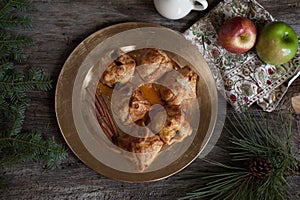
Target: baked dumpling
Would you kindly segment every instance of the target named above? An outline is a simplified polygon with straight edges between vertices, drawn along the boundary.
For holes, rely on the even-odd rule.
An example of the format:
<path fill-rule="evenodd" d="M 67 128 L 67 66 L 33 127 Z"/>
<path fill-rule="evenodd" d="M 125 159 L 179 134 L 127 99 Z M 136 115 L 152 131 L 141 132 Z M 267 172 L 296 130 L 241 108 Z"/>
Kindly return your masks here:
<path fill-rule="evenodd" d="M 163 84 L 164 85 L 158 85 L 157 84 L 156 89 L 160 94 L 161 99 L 167 103 L 169 105 L 179 105 L 184 101 L 188 99 L 192 99 L 196 98 L 196 84 L 198 76 L 197 74 L 193 72 L 188 66 L 185 67 L 181 69 L 178 69 L 178 73 L 177 71 L 171 71 L 167 73 L 162 77 L 161 78 L 159 82 Z"/>
<path fill-rule="evenodd" d="M 142 49 L 139 54 L 136 58 L 136 62 L 137 66 L 136 69 L 137 73 L 144 82 L 154 82 L 160 78 L 165 73 L 173 69 L 172 61 L 167 54 L 163 51 L 159 49 Z"/>
<path fill-rule="evenodd" d="M 151 107 L 151 105 L 144 97 L 141 90 L 138 88 L 133 92 L 129 105 L 129 111 L 131 119 L 134 122 L 138 122 L 136 121 L 141 120 L 145 121 L 145 118 Z"/>
<path fill-rule="evenodd" d="M 150 137 L 143 138 L 139 138 L 128 135 L 124 135 L 123 137 L 118 137 L 116 145 L 125 150 L 129 152 L 132 152 L 132 154 L 127 154 L 129 159 L 134 162 L 137 167 L 138 171 L 143 172 L 155 159 L 158 155 L 164 144 L 158 135 L 153 135 Z"/>
<path fill-rule="evenodd" d="M 117 122 L 119 127 L 126 132 L 130 132 L 138 126 L 144 126 L 143 122 L 147 120 L 149 110 L 151 109 L 151 104 L 144 97 L 141 92 L 140 88 L 135 89 L 133 85 L 129 83 L 125 84 L 116 86 L 113 97 L 111 100 L 112 109 L 114 114 L 114 117 Z"/>
<path fill-rule="evenodd" d="M 186 67 L 180 68 L 179 67 L 178 71 L 183 77 L 190 85 L 194 95 L 195 98 L 196 96 L 196 88 L 197 84 L 198 76 L 189 66 L 184 66 Z"/>
<path fill-rule="evenodd" d="M 126 54 L 122 54 L 122 55 L 118 57 L 115 61 L 111 63 L 103 73 L 100 80 L 103 84 L 108 86 L 110 87 L 114 87 L 114 86 L 117 82 L 124 83 L 128 82 L 132 76 L 133 76 L 136 64 L 135 60 L 128 55 Z"/>
<path fill-rule="evenodd" d="M 167 144 L 170 145 L 179 139 L 181 140 L 185 137 L 191 134 L 191 128 L 187 127 L 185 116 L 181 108 L 181 106 L 177 105 L 166 105 L 165 107 L 167 115 L 166 120 L 162 129 L 158 133 L 162 141 Z M 184 125 L 185 130 L 181 130 L 183 126 Z M 188 125 L 189 126 L 189 122 Z"/>
<path fill-rule="evenodd" d="M 114 114 L 115 118 L 119 123 L 118 125 L 128 125 L 132 123 L 132 122 L 129 111 L 129 106 L 130 98 L 132 94 L 134 91 L 134 87 L 130 84 L 125 84 L 123 85 L 119 85 L 115 88 L 114 93 L 114 94 L 111 100 L 112 110 Z"/>

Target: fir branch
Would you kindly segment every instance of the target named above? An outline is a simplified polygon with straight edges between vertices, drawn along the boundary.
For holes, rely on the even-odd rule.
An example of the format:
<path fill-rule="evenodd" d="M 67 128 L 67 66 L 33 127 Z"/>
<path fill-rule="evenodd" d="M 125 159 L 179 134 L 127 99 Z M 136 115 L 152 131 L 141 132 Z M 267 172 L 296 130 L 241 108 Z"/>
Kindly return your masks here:
<path fill-rule="evenodd" d="M 3 190 L 7 189 L 6 188 L 6 179 L 2 177 L 0 177 L 0 191 Z"/>
<path fill-rule="evenodd" d="M 3 62 L 5 63 L 1 63 L 0 66 L 0 77 L 4 76 L 4 75 L 7 71 L 8 70 L 12 69 L 13 65 L 13 63 L 11 62 Z"/>
<path fill-rule="evenodd" d="M 13 115 L 12 122 L 13 122 L 10 128 L 10 135 L 16 135 L 20 133 L 22 128 L 23 123 L 25 118 L 25 111 L 27 107 L 27 105 L 23 103 L 24 104 L 20 104 L 15 107 L 13 107 L 14 117 Z"/>
<path fill-rule="evenodd" d="M 11 135 L 15 135 L 20 133 L 25 116 L 25 111 L 29 104 L 29 100 L 26 94 L 27 90 L 35 89 L 42 90 L 49 90 L 51 87 L 51 81 L 48 76 L 43 75 L 41 70 L 34 69 L 30 69 L 26 75 L 12 71 L 11 73 L 7 73 L 0 78 L 0 92 L 4 95 L 0 99 L 1 107 L 0 105 L 0 110 L 6 111 L 6 118 L 11 121 L 9 129 L 10 129 Z"/>
<path fill-rule="evenodd" d="M 44 74 L 41 69 L 35 69 L 31 68 L 25 72 L 20 72 L 15 64 L 19 62 L 23 59 L 23 48 L 32 44 L 32 39 L 27 37 L 13 34 L 10 28 L 13 27 L 27 28 L 31 26 L 31 20 L 21 12 L 29 9 L 30 1 L 26 0 L 4 0 L 0 2 L 0 94 L 0 123 L 1 127 L 0 132 L 0 169 L 1 171 L 8 167 L 12 166 L 26 160 L 39 161 L 51 168 L 55 168 L 66 156 L 66 151 L 63 146 L 56 143 L 54 138 L 44 139 L 40 133 L 33 131 L 26 133 L 22 132 L 22 128 L 25 117 L 26 108 L 30 105 L 30 100 L 27 94 L 28 90 L 37 90 L 46 91 L 52 89 L 52 82 L 49 77 Z M 3 188 L 3 178 L 0 176 L 0 189 Z"/>
<path fill-rule="evenodd" d="M 18 63 L 23 57 L 22 58 L 23 51 L 23 47 L 31 45 L 33 42 L 31 38 L 26 37 L 17 35 L 13 35 L 7 30 L 1 30 L 0 28 L 0 63 L 3 63 L 12 60 L 16 60 Z"/>
<path fill-rule="evenodd" d="M 14 44 L 12 45 L 16 46 L 28 46 L 32 44 L 33 42 L 34 41 L 30 38 L 18 35 L 12 35 L 7 31 L 2 30 L 0 33 L 0 39 L 1 37 L 0 43 L 0 47 L 3 48 L 4 48 L 6 44 L 6 46 Z"/>
<path fill-rule="evenodd" d="M 4 28 L 6 29 L 10 27 L 18 27 L 27 28 L 31 27 L 31 20 L 26 16 L 22 15 L 20 16 L 16 15 L 16 12 L 12 12 L 17 10 L 22 12 L 27 11 L 30 6 L 31 1 L 21 0 L 2 0 L 0 3 L 0 28 Z"/>
<path fill-rule="evenodd" d="M 7 74 L 2 77 L 0 77 L 0 91 L 22 91 L 36 89 L 46 91 L 50 89 L 52 81 L 48 77 L 43 74 L 41 70 L 31 68 L 26 75 L 25 75 L 21 73 L 17 73 Z"/>
<path fill-rule="evenodd" d="M 10 2 L 10 6 L 11 6 L 18 10 L 23 11 L 23 12 L 28 10 L 29 9 L 32 2 L 31 0 L 6 0 L 9 4 Z"/>
<path fill-rule="evenodd" d="M 15 164 L 20 161 L 25 160 L 41 161 L 45 164 L 52 169 L 58 166 L 61 160 L 66 157 L 66 152 L 63 146 L 57 144 L 53 138 L 46 140 L 43 139 L 40 133 L 33 131 L 34 132 L 19 134 L 12 137 L 4 137 L 0 138 L 0 145 L 2 148 L 0 150 L 4 151 L 9 148 L 9 151 L 13 154 L 8 157 L 4 157 L 1 161 L 1 168 L 8 166 L 12 163 Z M 14 160 L 11 158 L 19 158 Z"/>
<path fill-rule="evenodd" d="M 11 1 L 9 0 L 5 0 L 7 1 L 2 1 L 0 4 L 0 15 L 3 16 L 7 15 L 13 11 L 14 7 L 13 8 Z"/>
<path fill-rule="evenodd" d="M 22 16 L 13 15 L 6 17 L 7 16 L 0 17 L 0 28 L 15 27 L 20 27 L 25 28 L 27 29 L 31 27 L 31 19 L 26 16 Z"/>

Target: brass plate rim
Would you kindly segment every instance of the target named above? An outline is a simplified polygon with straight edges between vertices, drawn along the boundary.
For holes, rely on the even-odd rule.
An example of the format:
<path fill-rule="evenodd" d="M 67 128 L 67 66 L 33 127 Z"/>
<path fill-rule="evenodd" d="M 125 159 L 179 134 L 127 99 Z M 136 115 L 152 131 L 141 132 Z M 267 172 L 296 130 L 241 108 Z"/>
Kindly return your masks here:
<path fill-rule="evenodd" d="M 115 180 L 126 182 L 144 182 L 157 181 L 171 176 L 177 173 L 186 167 L 197 158 L 209 140 L 207 138 L 206 144 L 202 144 L 199 150 L 195 148 L 193 154 L 198 154 L 187 162 L 183 163 L 179 163 L 178 169 L 166 170 L 161 169 L 153 172 L 141 173 L 132 173 L 119 171 L 107 166 L 92 156 L 83 144 L 78 135 L 74 122 L 72 112 L 67 112 L 72 110 L 72 88 L 76 75 L 81 63 L 85 57 L 93 48 L 96 45 L 108 38 L 120 32 L 136 28 L 149 27 L 156 27 L 167 28 L 156 24 L 140 22 L 126 22 L 124 23 L 116 24 L 102 29 L 92 34 L 82 41 L 72 52 L 64 63 L 57 82 L 55 94 L 55 109 L 57 121 L 62 135 L 68 146 L 77 157 L 86 165 L 98 173 Z M 211 122 L 208 126 L 212 126 L 210 137 L 215 126 L 216 120 L 216 114 L 210 114 L 210 118 Z M 211 106 L 214 106 L 214 110 L 218 110 L 217 105 L 217 99 L 212 99 Z M 80 63 L 74 63 L 74 57 L 76 57 L 75 61 L 79 59 Z M 212 93 L 216 96 L 216 88 Z M 93 46 L 88 46 L 91 42 L 92 40 Z M 179 162 L 179 159 L 174 162 Z"/>

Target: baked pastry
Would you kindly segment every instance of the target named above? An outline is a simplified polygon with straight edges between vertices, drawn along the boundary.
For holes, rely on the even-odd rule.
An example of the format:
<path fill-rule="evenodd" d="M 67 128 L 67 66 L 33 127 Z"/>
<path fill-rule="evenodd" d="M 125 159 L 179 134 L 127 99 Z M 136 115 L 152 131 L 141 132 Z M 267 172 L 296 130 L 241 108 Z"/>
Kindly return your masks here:
<path fill-rule="evenodd" d="M 123 125 L 125 126 L 131 124 L 132 122 L 129 111 L 129 101 L 131 96 L 134 91 L 134 87 L 130 84 L 124 84 L 126 85 L 121 85 L 116 88 L 115 89 L 114 94 L 115 92 L 114 98 L 111 99 L 111 105 L 113 105 L 112 110 L 114 114 L 114 116 L 116 116 L 115 120 L 118 122 L 118 125 Z"/>
<path fill-rule="evenodd" d="M 151 107 L 151 105 L 144 97 L 141 90 L 138 87 L 133 93 L 129 103 L 129 111 L 131 119 L 134 122 L 136 122 L 140 120 L 144 121 L 146 120 L 146 116 L 149 111 Z"/>
<path fill-rule="evenodd" d="M 114 86 L 117 82 L 124 83 L 128 82 L 133 75 L 136 64 L 135 60 L 131 58 L 128 54 L 122 54 L 122 55 L 118 57 L 115 61 L 111 63 L 103 73 L 100 80 L 103 84 L 108 86 L 110 87 L 114 87 Z"/>
<path fill-rule="evenodd" d="M 111 98 L 111 104 L 118 127 L 121 131 L 112 136 L 107 134 L 111 141 L 117 146 L 125 151 L 124 155 L 134 162 L 140 172 L 144 171 L 155 159 L 165 145 L 171 145 L 181 141 L 188 136 L 191 135 L 193 130 L 189 121 L 189 111 L 193 100 L 197 98 L 196 89 L 198 76 L 190 67 L 186 66 L 182 68 L 178 65 L 169 57 L 167 53 L 159 49 L 142 49 L 131 53 L 122 55 L 114 62 L 110 64 L 103 74 L 100 80 L 101 83 L 113 88 L 115 96 Z M 140 77 L 131 82 L 129 81 L 133 75 Z M 160 109 L 152 109 L 157 103 Z M 122 83 L 117 85 L 115 83 Z"/>
<path fill-rule="evenodd" d="M 170 145 L 177 141 L 181 141 L 184 138 L 192 133 L 192 129 L 189 124 L 186 120 L 185 115 L 182 110 L 181 106 L 177 105 L 167 105 L 165 107 L 167 115 L 166 120 L 163 127 L 158 133 L 161 139 L 165 144 Z M 184 129 L 181 128 L 184 127 Z"/>
<path fill-rule="evenodd" d="M 167 54 L 163 51 L 159 49 L 142 49 L 138 55 L 136 57 L 136 63 L 137 65 L 136 70 L 139 75 L 144 82 L 152 83 L 159 79 L 162 76 L 167 72 L 173 69 L 172 61 L 171 60 Z"/>
<path fill-rule="evenodd" d="M 128 83 L 128 84 L 121 85 L 116 88 L 115 89 L 115 94 L 114 98 L 111 99 L 111 104 L 113 105 L 112 109 L 115 117 L 117 118 L 118 124 L 121 128 L 125 128 L 125 126 L 127 130 L 131 130 L 129 128 L 134 124 L 132 123 L 137 123 L 138 125 L 138 121 L 142 120 L 142 121 L 146 121 L 147 115 L 150 109 L 151 109 L 151 105 L 149 101 L 144 98 L 140 89 L 138 87 L 135 91 L 133 85 Z M 139 123 L 142 124 L 141 122 Z"/>
<path fill-rule="evenodd" d="M 163 84 L 161 84 L 156 86 L 156 90 L 159 91 L 162 100 L 166 102 L 169 105 L 180 105 L 184 100 L 197 98 L 196 97 L 196 84 L 198 76 L 195 72 L 194 72 L 187 66 L 183 67 L 185 68 L 178 69 L 178 71 L 171 71 L 165 74 L 164 75 L 159 82 Z"/>
<path fill-rule="evenodd" d="M 185 80 L 189 83 L 192 90 L 193 96 L 194 99 L 196 96 L 196 88 L 198 77 L 198 75 L 188 66 L 184 66 L 183 68 L 179 68 L 177 71 L 182 75 L 184 80 Z"/>
<path fill-rule="evenodd" d="M 127 154 L 129 159 L 135 163 L 137 167 L 138 171 L 143 172 L 155 159 L 158 155 L 164 144 L 163 143 L 158 135 L 154 135 L 150 137 L 142 138 L 133 137 L 129 135 L 124 135 L 123 137 L 119 137 L 117 140 L 116 145 L 125 150 L 129 152 L 131 152 L 131 154 Z"/>

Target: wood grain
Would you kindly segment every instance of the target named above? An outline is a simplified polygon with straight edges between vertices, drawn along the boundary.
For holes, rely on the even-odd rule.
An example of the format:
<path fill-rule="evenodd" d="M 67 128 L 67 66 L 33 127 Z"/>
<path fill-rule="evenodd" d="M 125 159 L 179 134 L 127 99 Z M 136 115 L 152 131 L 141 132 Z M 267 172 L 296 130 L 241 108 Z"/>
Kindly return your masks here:
<path fill-rule="evenodd" d="M 300 95 L 296 96 L 291 98 L 293 99 L 291 99 L 292 101 L 292 105 L 294 109 L 297 114 L 300 114 Z"/>
<path fill-rule="evenodd" d="M 34 21 L 32 30 L 18 31 L 21 33 L 33 37 L 35 41 L 34 45 L 26 49 L 26 58 L 24 68 L 28 66 L 40 67 L 54 79 L 53 88 L 63 65 L 68 56 L 82 40 L 97 30 L 120 22 L 137 21 L 156 23 L 170 28 L 176 31 L 183 32 L 219 2 L 215 0 L 209 0 L 209 9 L 203 12 L 192 11 L 187 17 L 174 21 L 163 18 L 155 11 L 152 0 L 100 0 L 91 0 L 87 1 L 79 0 L 34 0 L 28 16 Z M 108 179 L 98 174 L 81 163 L 71 151 L 68 157 L 58 170 L 50 171 L 42 168 L 39 163 L 23 163 L 12 169 L 6 170 L 3 175 L 7 179 L 8 189 L 0 194 L 0 199 L 120 199 L 175 199 L 185 194 L 193 185 L 187 182 L 181 184 L 175 181 L 181 173 L 197 170 L 207 170 L 206 165 L 200 159 L 193 162 L 189 167 L 179 174 L 162 181 L 152 183 L 134 184 L 124 183 Z M 59 143 L 66 145 L 61 135 L 56 121 L 54 103 L 55 89 L 48 92 L 33 91 L 29 93 L 31 100 L 31 107 L 27 110 L 24 130 L 37 130 L 43 132 L 45 137 L 54 136 Z M 276 19 L 290 24 L 300 36 L 300 24 L 299 20 L 300 12 L 299 0 L 258 0 Z M 291 97 L 300 92 L 300 77 L 292 85 L 277 110 L 286 110 L 291 105 Z M 300 199 L 300 176 L 296 175 L 291 178 L 291 199 Z M 218 144 L 208 156 L 212 159 L 225 160 L 223 151 L 224 137 L 222 136 Z M 228 105 L 228 111 L 232 111 Z"/>

